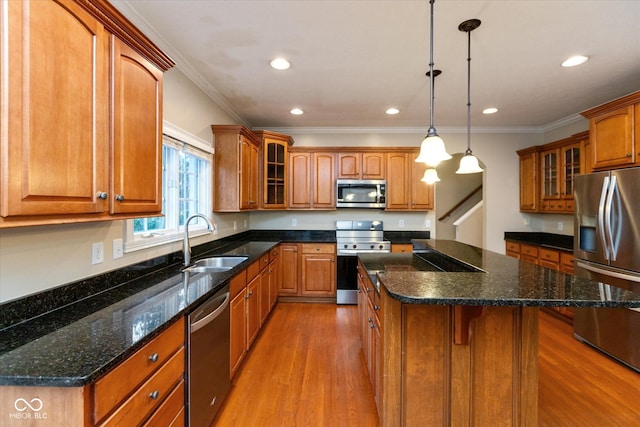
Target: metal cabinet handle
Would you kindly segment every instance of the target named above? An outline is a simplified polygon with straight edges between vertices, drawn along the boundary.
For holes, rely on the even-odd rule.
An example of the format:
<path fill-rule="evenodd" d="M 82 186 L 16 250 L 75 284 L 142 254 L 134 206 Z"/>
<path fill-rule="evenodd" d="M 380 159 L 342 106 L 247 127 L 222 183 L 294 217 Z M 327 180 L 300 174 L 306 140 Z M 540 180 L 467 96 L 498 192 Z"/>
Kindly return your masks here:
<path fill-rule="evenodd" d="M 159 394 L 160 393 L 157 390 L 153 391 L 153 392 L 149 394 L 149 397 L 154 400 L 158 398 Z"/>
<path fill-rule="evenodd" d="M 373 321 L 370 325 L 370 328 L 373 329 L 375 328 L 375 324 L 373 324 Z"/>
<path fill-rule="evenodd" d="M 374 305 L 374 310 L 377 311 L 381 308 L 377 305 Z"/>
<path fill-rule="evenodd" d="M 124 201 L 125 197 L 124 196 L 119 194 L 115 196 L 115 200 L 120 202 Z"/>
<path fill-rule="evenodd" d="M 158 353 L 154 353 L 148 357 L 148 360 L 152 362 L 157 362 L 159 358 L 159 357 Z"/>
<path fill-rule="evenodd" d="M 105 200 L 108 198 L 108 194 L 105 192 L 98 192 L 97 197 L 98 199 Z"/>
<path fill-rule="evenodd" d="M 632 154 L 631 153 L 627 153 L 626 157 L 627 156 L 628 157 L 632 157 Z"/>

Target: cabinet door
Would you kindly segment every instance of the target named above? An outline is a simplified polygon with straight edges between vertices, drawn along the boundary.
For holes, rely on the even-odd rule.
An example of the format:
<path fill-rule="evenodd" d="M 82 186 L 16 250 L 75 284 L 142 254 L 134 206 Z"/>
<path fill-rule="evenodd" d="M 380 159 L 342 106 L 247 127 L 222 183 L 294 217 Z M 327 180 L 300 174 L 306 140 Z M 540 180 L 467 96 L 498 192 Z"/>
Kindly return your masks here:
<path fill-rule="evenodd" d="M 407 171 L 408 153 L 387 153 L 387 181 L 386 188 L 387 192 L 386 197 L 386 210 L 405 210 L 409 208 L 410 189 L 411 185 L 409 181 L 410 174 Z"/>
<path fill-rule="evenodd" d="M 430 210 L 434 209 L 435 189 L 435 185 L 429 185 L 422 181 L 421 181 L 427 168 L 426 164 L 422 162 L 415 162 L 415 159 L 418 157 L 419 153 L 412 153 L 409 157 L 410 165 L 407 166 L 411 172 L 411 176 L 409 177 L 411 186 L 411 200 L 410 209 L 415 210 Z"/>
<path fill-rule="evenodd" d="M 563 169 L 562 178 L 561 196 L 564 200 L 571 201 L 573 200 L 574 184 L 574 177 L 582 172 L 581 166 L 582 162 L 582 154 L 581 143 L 576 143 L 561 148 L 562 165 Z M 573 212 L 573 203 L 566 205 L 567 210 Z"/>
<path fill-rule="evenodd" d="M 313 188 L 314 192 L 313 197 L 313 207 L 321 209 L 330 209 L 335 208 L 336 201 L 335 196 L 334 153 L 313 153 L 313 173 L 314 183 Z"/>
<path fill-rule="evenodd" d="M 537 211 L 537 191 L 538 186 L 537 182 L 537 165 L 538 153 L 534 151 L 520 154 L 519 164 L 520 168 L 519 172 L 520 188 L 520 211 Z"/>
<path fill-rule="evenodd" d="M 242 134 L 240 140 L 240 209 L 248 210 L 257 208 L 258 192 L 258 147 Z"/>
<path fill-rule="evenodd" d="M 247 350 L 250 348 L 258 334 L 260 327 L 260 307 L 259 303 L 260 275 L 257 275 L 247 286 L 247 307 L 246 316 Z"/>
<path fill-rule="evenodd" d="M 284 243 L 280 245 L 280 261 L 282 268 L 280 278 L 279 295 L 283 295 L 287 296 L 296 295 L 299 293 L 298 282 L 298 244 L 290 244 Z"/>
<path fill-rule="evenodd" d="M 311 153 L 290 153 L 289 158 L 289 181 L 290 185 L 289 198 L 289 208 L 304 208 L 309 209 L 311 205 Z"/>
<path fill-rule="evenodd" d="M 307 254 L 303 253 L 301 256 L 301 277 L 302 287 L 301 294 L 304 296 L 324 296 L 331 297 L 336 295 L 335 258 L 335 254 L 318 253 L 320 254 Z"/>
<path fill-rule="evenodd" d="M 230 304 L 230 370 L 231 378 L 235 374 L 247 351 L 247 326 L 246 322 L 247 306 L 247 292 L 245 287 L 241 292 L 237 294 Z"/>
<path fill-rule="evenodd" d="M 128 46 L 116 38 L 112 36 L 113 72 L 113 159 L 111 213 L 160 213 L 162 206 L 162 105 L 163 100 L 162 87 L 162 72 L 156 67 Z"/>
<path fill-rule="evenodd" d="M 109 36 L 97 21 L 72 1 L 8 1 L 3 3 L 3 15 L 7 14 L 0 31 L 3 53 L 0 66 L 4 75 L 0 93 L 2 108 L 0 120 L 5 130 L 0 135 L 0 215 L 7 217 L 24 215 L 77 214 L 103 213 L 108 209 L 108 201 L 99 199 L 97 194 L 108 191 L 108 128 L 109 124 L 108 71 Z"/>
<path fill-rule="evenodd" d="M 361 179 L 361 171 L 362 153 L 338 153 L 338 157 L 337 161 L 338 165 L 338 179 Z"/>
<path fill-rule="evenodd" d="M 280 259 L 279 255 L 272 259 L 269 265 L 269 294 L 270 308 L 273 309 L 277 302 L 278 293 L 281 285 L 281 274 Z"/>
<path fill-rule="evenodd" d="M 269 268 L 268 266 L 261 271 L 260 278 L 259 295 L 260 317 L 260 325 L 262 326 L 266 320 L 270 312 L 271 308 L 271 302 L 269 297 L 270 283 L 270 275 Z"/>
<path fill-rule="evenodd" d="M 633 135 L 634 106 L 630 105 L 604 114 L 590 120 L 590 136 L 592 147 L 593 158 L 592 167 L 595 169 L 604 169 L 613 167 L 626 166 L 633 164 L 635 161 L 635 149 Z"/>
<path fill-rule="evenodd" d="M 386 175 L 386 157 L 384 153 L 362 153 L 362 179 L 384 179 Z"/>
<path fill-rule="evenodd" d="M 286 172 L 287 144 L 280 141 L 269 139 L 263 139 L 263 155 L 264 159 L 263 166 L 264 175 L 263 200 L 263 208 L 270 209 L 282 209 L 286 208 Z"/>

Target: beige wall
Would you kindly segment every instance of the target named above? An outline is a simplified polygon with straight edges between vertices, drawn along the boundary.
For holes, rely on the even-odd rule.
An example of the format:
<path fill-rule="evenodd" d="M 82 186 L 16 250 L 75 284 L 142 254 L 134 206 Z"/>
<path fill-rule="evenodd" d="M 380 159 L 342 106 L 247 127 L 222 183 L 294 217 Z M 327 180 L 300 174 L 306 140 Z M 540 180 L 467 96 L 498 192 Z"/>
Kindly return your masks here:
<path fill-rule="evenodd" d="M 181 249 L 181 241 L 156 248 L 128 253 L 118 260 L 112 260 L 112 240 L 124 237 L 124 221 L 44 226 L 0 230 L 0 303 L 96 275 Z M 474 133 L 471 146 L 486 168 L 484 176 L 484 247 L 504 254 L 504 231 L 550 231 L 560 221 L 566 221 L 565 232 L 571 235 L 572 218 L 565 215 L 524 215 L 519 212 L 518 158 L 515 150 L 545 142 L 546 133 Z M 220 231 L 216 239 L 249 229 L 333 229 L 336 219 L 349 218 L 371 218 L 384 220 L 386 230 L 431 230 L 435 238 L 435 213 L 387 213 L 377 210 L 341 210 L 328 212 L 268 212 L 211 214 Z M 165 73 L 164 100 L 164 114 L 165 120 L 207 141 L 211 141 L 210 124 L 234 124 L 233 119 L 212 101 L 176 68 Z M 373 132 L 322 133 L 290 130 L 298 146 L 418 146 L 425 133 L 397 133 Z M 466 145 L 466 133 L 439 129 L 450 153 L 464 152 Z M 105 243 L 105 263 L 91 266 L 91 243 L 101 241 Z M 195 245 L 214 239 L 212 234 L 191 239 Z M 555 139 L 561 138 L 564 130 L 552 131 Z M 579 131 L 570 126 L 568 135 Z M 431 220 L 431 228 L 426 226 L 426 220 Z M 292 226 L 292 219 L 296 219 L 297 226 Z M 235 221 L 237 229 L 232 229 Z"/>

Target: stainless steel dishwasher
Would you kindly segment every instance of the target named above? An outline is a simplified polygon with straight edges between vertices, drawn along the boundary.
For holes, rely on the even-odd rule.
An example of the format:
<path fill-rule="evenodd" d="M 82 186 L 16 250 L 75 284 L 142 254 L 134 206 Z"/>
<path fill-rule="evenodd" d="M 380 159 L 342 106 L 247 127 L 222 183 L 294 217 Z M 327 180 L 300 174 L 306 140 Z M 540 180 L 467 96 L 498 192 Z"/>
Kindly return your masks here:
<path fill-rule="evenodd" d="M 227 285 L 203 303 L 188 316 L 190 330 L 188 340 L 188 412 L 189 426 L 194 427 L 204 426 L 209 427 L 222 404 L 230 386 L 230 312 L 229 305 L 230 299 L 229 286 Z"/>

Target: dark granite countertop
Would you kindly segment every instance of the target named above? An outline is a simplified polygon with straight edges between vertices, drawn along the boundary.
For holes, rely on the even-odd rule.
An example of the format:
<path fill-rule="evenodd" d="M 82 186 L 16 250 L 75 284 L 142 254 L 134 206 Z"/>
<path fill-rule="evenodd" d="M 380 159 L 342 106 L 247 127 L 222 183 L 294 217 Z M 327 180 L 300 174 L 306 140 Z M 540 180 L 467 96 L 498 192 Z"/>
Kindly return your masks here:
<path fill-rule="evenodd" d="M 124 360 L 182 316 L 191 311 L 222 287 L 234 276 L 275 246 L 279 242 L 248 242 L 235 245 L 228 245 L 218 251 L 201 254 L 193 260 L 214 254 L 237 255 L 248 255 L 247 260 L 227 272 L 192 274 L 186 286 L 184 282 L 180 263 L 162 274 L 140 279 L 133 283 L 117 287 L 5 329 L 0 332 L 0 385 L 57 386 L 83 386 L 92 382 Z"/>
<path fill-rule="evenodd" d="M 382 290 L 403 303 L 416 304 L 463 305 L 519 306 L 624 307 L 640 307 L 640 294 L 635 293 L 611 286 L 610 294 L 595 282 L 542 267 L 496 253 L 453 241 L 433 240 L 414 240 L 414 247 L 429 252 L 434 251 L 482 271 L 476 272 L 436 272 L 432 269 L 425 271 L 424 263 L 419 254 L 360 254 L 360 258 L 368 272 L 376 271 Z"/>
<path fill-rule="evenodd" d="M 573 252 L 573 243 L 574 237 L 569 235 L 563 235 L 541 232 L 505 232 L 505 236 L 504 239 L 507 240 L 555 249 L 569 252 Z"/>

